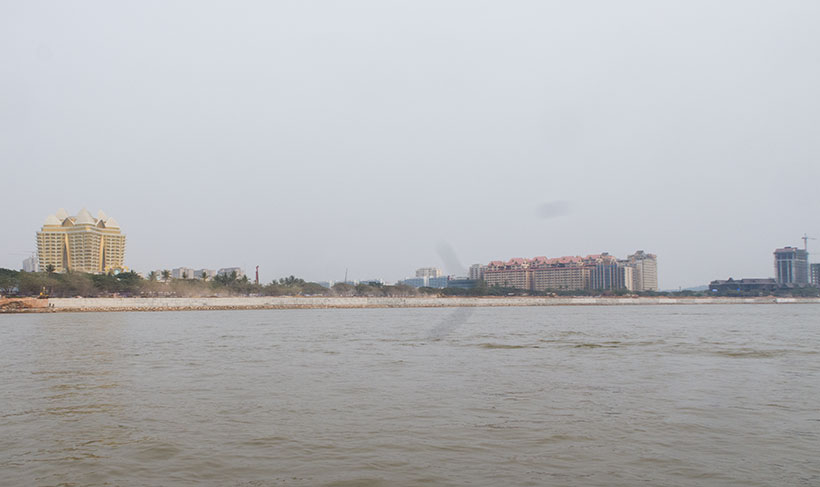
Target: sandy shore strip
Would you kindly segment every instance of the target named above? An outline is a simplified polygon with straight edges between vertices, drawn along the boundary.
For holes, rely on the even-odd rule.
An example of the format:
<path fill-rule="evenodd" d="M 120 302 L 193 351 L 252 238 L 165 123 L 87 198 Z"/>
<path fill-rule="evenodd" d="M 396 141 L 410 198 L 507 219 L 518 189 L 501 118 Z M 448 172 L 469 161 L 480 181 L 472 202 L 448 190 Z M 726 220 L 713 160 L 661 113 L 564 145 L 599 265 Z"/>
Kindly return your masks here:
<path fill-rule="evenodd" d="M 482 307 L 551 306 L 576 306 L 581 305 L 604 306 L 639 305 L 743 304 L 780 304 L 801 303 L 820 304 L 820 298 L 754 297 L 750 298 L 706 297 L 678 298 L 664 297 L 229 297 L 179 298 L 156 297 L 152 298 L 50 298 L 35 308 L 20 308 L 6 310 L 10 312 L 61 312 L 213 310 L 276 309 L 328 309 Z"/>

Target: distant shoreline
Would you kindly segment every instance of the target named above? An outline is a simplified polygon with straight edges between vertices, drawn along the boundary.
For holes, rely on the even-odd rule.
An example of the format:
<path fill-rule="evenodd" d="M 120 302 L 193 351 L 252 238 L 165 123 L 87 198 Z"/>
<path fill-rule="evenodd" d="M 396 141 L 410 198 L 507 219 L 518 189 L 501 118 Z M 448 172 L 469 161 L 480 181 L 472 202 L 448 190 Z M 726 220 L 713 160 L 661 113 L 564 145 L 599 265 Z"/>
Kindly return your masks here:
<path fill-rule="evenodd" d="M 284 309 L 357 309 L 380 308 L 492 307 L 555 306 L 599 306 L 654 305 L 734 304 L 820 304 L 820 298 L 762 297 L 737 298 L 729 297 L 558 297 L 299 297 L 281 296 L 277 297 L 174 298 L 76 298 L 24 299 L 26 304 L 5 308 L 4 312 L 100 312 L 155 311 L 217 310 Z"/>

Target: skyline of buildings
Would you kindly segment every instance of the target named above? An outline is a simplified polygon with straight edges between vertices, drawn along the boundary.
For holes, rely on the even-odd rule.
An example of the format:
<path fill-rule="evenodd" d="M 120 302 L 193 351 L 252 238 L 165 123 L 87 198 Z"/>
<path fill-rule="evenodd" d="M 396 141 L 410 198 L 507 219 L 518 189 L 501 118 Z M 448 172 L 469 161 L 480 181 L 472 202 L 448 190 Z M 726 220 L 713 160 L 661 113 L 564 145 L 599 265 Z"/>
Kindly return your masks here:
<path fill-rule="evenodd" d="M 736 280 L 731 278 L 724 280 L 714 280 L 710 282 L 709 289 L 715 293 L 738 292 L 770 292 L 785 288 L 798 288 L 808 286 L 820 286 L 820 264 L 810 264 L 808 250 L 790 246 L 778 248 L 773 252 L 773 258 L 775 278 L 744 278 Z M 808 237 L 803 237 L 808 241 Z"/>
<path fill-rule="evenodd" d="M 552 290 L 618 290 L 622 289 L 635 292 L 658 291 L 657 256 L 640 250 L 624 259 L 618 259 L 607 253 L 589 255 L 585 257 L 577 256 L 567 256 L 555 258 L 540 256 L 529 259 L 515 258 L 506 261 L 493 261 L 483 268 L 472 266 L 470 270 L 471 275 L 483 275 L 483 280 L 490 286 L 510 287 L 541 292 Z"/>
<path fill-rule="evenodd" d="M 37 235 L 38 268 L 42 270 L 53 268 L 54 272 L 74 271 L 92 273 L 104 273 L 125 270 L 124 263 L 126 236 L 122 232 L 117 221 L 100 210 L 95 219 L 85 207 L 75 216 L 71 216 L 62 208 L 55 214 L 49 215 Z"/>
<path fill-rule="evenodd" d="M 440 267 L 422 267 L 415 270 L 415 277 L 396 281 L 417 287 L 446 287 L 449 280 L 473 281 L 484 280 L 490 285 L 506 286 L 535 291 L 556 290 L 611 290 L 622 289 L 639 292 L 659 290 L 657 274 L 657 257 L 640 250 L 624 259 L 618 259 L 606 253 L 555 258 L 537 257 L 530 259 L 515 258 L 505 262 L 493 261 L 486 265 L 474 264 L 470 266 L 466 277 L 445 276 Z M 124 264 L 126 238 L 117 221 L 100 210 L 95 219 L 85 207 L 73 217 L 61 208 L 57 213 L 48 216 L 37 235 L 37 254 L 23 260 L 22 270 L 26 272 L 44 271 L 53 265 L 53 272 L 72 271 L 98 273 L 127 270 Z M 820 263 L 810 263 L 808 250 L 788 246 L 774 250 L 775 282 L 779 285 L 820 285 Z M 246 273 L 239 267 L 222 268 L 218 270 L 177 267 L 170 272 L 174 279 L 209 279 L 216 275 L 237 272 L 237 277 L 242 278 Z M 381 279 L 358 282 L 386 282 Z"/>

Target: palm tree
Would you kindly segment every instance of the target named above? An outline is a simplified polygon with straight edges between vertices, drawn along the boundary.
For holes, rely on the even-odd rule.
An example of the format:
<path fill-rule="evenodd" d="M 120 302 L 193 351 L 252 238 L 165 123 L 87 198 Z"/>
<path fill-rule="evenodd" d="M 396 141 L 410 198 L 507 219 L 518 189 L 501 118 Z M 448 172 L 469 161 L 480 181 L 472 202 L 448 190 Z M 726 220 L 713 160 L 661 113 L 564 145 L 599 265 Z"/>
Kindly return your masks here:
<path fill-rule="evenodd" d="M 157 277 L 157 272 L 155 271 L 151 271 L 148 276 L 148 280 L 151 281 L 156 281 Z"/>
<path fill-rule="evenodd" d="M 162 271 L 162 277 L 165 282 L 166 282 L 170 279 L 171 273 L 168 269 Z"/>
<path fill-rule="evenodd" d="M 52 264 L 48 264 L 46 267 L 46 272 L 50 274 L 55 272 L 56 269 L 54 265 Z"/>

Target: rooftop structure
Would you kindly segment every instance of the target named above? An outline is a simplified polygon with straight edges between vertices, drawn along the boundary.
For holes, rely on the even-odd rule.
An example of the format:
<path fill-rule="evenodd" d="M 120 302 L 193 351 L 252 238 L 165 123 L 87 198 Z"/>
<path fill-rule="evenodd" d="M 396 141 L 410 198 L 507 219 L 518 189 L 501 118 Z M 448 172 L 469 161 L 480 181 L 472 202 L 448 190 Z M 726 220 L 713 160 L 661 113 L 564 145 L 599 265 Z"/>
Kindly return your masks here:
<path fill-rule="evenodd" d="M 106 215 L 103 211 L 98 211 L 96 218 L 84 208 L 75 216 L 70 216 L 63 208 L 56 213 L 47 217 L 41 229 L 37 234 L 38 262 L 40 270 L 52 270 L 58 272 L 74 271 L 92 273 L 105 273 L 112 271 L 124 270 L 125 237 L 115 219 Z"/>

